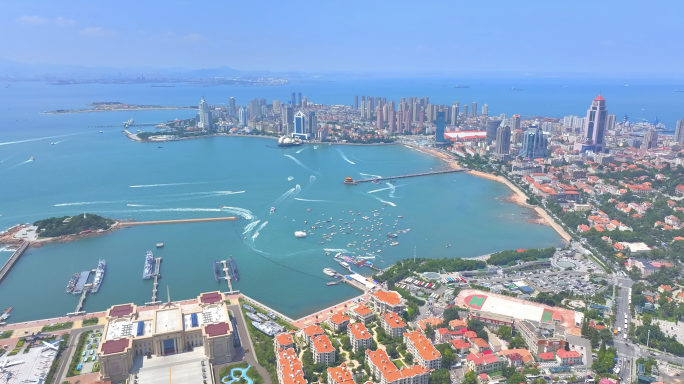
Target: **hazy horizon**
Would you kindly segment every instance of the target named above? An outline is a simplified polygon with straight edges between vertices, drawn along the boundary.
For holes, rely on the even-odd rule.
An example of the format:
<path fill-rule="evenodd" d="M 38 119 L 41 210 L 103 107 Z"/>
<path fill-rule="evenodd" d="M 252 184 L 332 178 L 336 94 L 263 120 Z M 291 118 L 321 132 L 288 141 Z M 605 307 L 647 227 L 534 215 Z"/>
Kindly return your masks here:
<path fill-rule="evenodd" d="M 391 2 L 342 2 L 321 4 L 311 1 L 210 4 L 153 1 L 144 3 L 128 1 L 95 5 L 72 1 L 57 3 L 41 0 L 30 3 L 7 3 L 0 19 L 0 32 L 12 39 L 4 39 L 2 54 L 6 66 L 13 62 L 45 66 L 75 65 L 88 68 L 112 68 L 201 69 L 227 67 L 243 71 L 407 75 L 493 75 L 540 76 L 550 74 L 555 76 L 660 77 L 680 76 L 683 42 L 677 38 L 678 12 L 684 10 L 684 4 L 672 1 L 655 4 L 639 1 L 577 1 L 563 5 L 535 0 L 523 2 L 489 1 L 462 3 L 438 1 L 425 5 Z"/>

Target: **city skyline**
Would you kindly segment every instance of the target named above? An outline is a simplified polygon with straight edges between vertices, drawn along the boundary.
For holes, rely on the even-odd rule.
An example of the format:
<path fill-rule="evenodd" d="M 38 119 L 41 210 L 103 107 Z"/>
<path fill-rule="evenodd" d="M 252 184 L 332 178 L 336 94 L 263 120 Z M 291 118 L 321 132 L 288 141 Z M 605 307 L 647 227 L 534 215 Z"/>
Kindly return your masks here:
<path fill-rule="evenodd" d="M 669 1 L 669 12 L 662 12 L 663 7 L 644 3 L 633 3 L 629 8 L 616 1 L 567 5 L 533 1 L 522 4 L 499 1 L 459 4 L 443 2 L 409 12 L 385 3 L 352 3 L 335 9 L 336 17 L 357 25 L 366 25 L 369 29 L 329 28 L 327 11 L 308 1 L 302 1 L 295 5 L 273 2 L 265 4 L 266 12 L 258 12 L 255 4 L 240 3 L 217 7 L 214 12 L 206 12 L 203 7 L 188 7 L 182 3 L 154 3 L 144 6 L 126 1 L 101 7 L 60 5 L 41 1 L 30 4 L 7 4 L 0 18 L 0 33 L 14 37 L 4 41 L 3 59 L 30 64 L 70 65 L 119 67 L 214 68 L 225 66 L 247 71 L 330 71 L 384 73 L 511 73 L 523 75 L 539 73 L 580 73 L 660 75 L 680 74 L 678 63 L 683 43 L 676 36 L 677 15 L 684 5 Z M 325 54 L 313 55 L 303 62 L 292 47 L 273 37 L 290 27 L 288 22 L 295 14 L 305 19 L 311 33 L 305 33 L 307 44 L 314 53 L 334 52 L 337 58 L 329 61 Z M 594 28 L 576 28 L 588 6 L 621 22 L 626 28 L 601 28 L 599 35 Z M 488 15 L 488 24 L 497 28 L 478 28 L 478 18 L 460 17 L 458 23 L 451 23 L 453 13 L 468 15 L 481 9 L 491 9 L 496 11 Z M 358 44 L 358 39 L 367 34 L 385 34 L 388 39 L 382 50 L 392 54 L 378 55 L 376 46 Z M 487 51 L 505 53 L 508 59 L 505 64 L 480 54 L 482 47 L 475 40 L 487 45 Z M 641 56 L 658 57 L 646 67 L 633 60 L 625 59 L 625 52 L 639 52 Z M 201 61 L 177 51 L 198 50 L 213 50 Z M 630 27 L 640 20 L 657 20 L 649 29 Z M 591 57 L 572 53 L 584 51 L 588 45 L 597 46 Z M 477 30 L 472 39 L 450 39 L 452 35 L 471 34 Z M 408 26 L 394 34 L 387 33 L 394 24 Z M 227 13 L 241 16 L 230 18 L 230 23 L 223 23 Z M 190 21 L 201 17 L 205 21 L 199 25 Z M 399 62 L 393 59 L 395 53 L 405 58 Z M 253 29 L 253 33 L 241 35 L 245 29 Z M 358 6 L 364 6 L 365 12 L 358 12 Z"/>

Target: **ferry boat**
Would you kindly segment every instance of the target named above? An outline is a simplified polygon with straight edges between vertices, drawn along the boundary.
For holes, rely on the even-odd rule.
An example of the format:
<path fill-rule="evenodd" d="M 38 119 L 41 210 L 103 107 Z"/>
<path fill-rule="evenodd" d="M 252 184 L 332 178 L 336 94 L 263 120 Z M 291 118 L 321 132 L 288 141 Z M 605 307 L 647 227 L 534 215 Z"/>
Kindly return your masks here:
<path fill-rule="evenodd" d="M 79 273 L 75 273 L 71 278 L 67 286 L 66 291 L 68 293 L 73 293 L 74 290 L 77 282 L 78 282 L 80 275 Z"/>
<path fill-rule="evenodd" d="M 93 293 L 97 293 L 102 283 L 106 268 L 106 261 L 104 260 L 99 260 L 94 279 L 92 284 L 91 291 Z"/>
<path fill-rule="evenodd" d="M 344 268 L 350 271 L 351 271 L 349 264 L 341 260 L 335 260 L 336 262 Z"/>
<path fill-rule="evenodd" d="M 154 273 L 154 257 L 152 252 L 148 251 L 146 254 L 145 262 L 144 266 L 143 279 L 147 280 L 152 278 Z"/>
<path fill-rule="evenodd" d="M 326 275 L 332 276 L 336 276 L 336 272 L 333 269 L 329 268 L 324 268 L 323 271 Z"/>

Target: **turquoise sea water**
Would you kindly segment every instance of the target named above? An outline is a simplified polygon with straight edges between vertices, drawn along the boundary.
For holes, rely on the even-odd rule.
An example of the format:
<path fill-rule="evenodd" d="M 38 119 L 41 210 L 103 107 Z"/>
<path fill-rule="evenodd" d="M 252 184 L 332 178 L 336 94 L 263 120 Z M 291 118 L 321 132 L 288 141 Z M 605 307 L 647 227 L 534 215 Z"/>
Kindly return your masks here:
<path fill-rule="evenodd" d="M 437 159 L 401 146 L 374 147 L 310 145 L 286 149 L 269 148 L 276 143 L 269 139 L 224 137 L 158 144 L 142 144 L 129 141 L 118 128 L 108 128 L 101 134 L 88 126 L 118 124 L 133 117 L 139 122 L 156 122 L 193 116 L 194 111 L 117 112 L 42 116 L 41 111 L 64 108 L 82 108 L 91 101 L 116 101 L 170 105 L 194 105 L 204 91 L 209 100 L 236 96 L 238 102 L 256 97 L 285 99 L 290 90 L 283 87 L 243 88 L 157 88 L 119 85 L 55 86 L 33 83 L 15 83 L 0 92 L 0 229 L 48 217 L 91 212 L 118 219 L 157 220 L 241 215 L 239 221 L 137 227 L 66 244 L 52 244 L 28 251 L 0 285 L 0 306 L 15 307 L 10 321 L 16 322 L 63 315 L 73 310 L 79 299 L 63 292 L 72 273 L 96 267 L 98 258 L 107 259 L 108 270 L 99 293 L 87 296 L 85 311 L 101 311 L 116 303 L 132 302 L 141 305 L 151 298 L 151 282 L 141 279 L 145 251 L 150 249 L 163 258 L 160 293 L 169 285 L 172 300 L 192 298 L 205 291 L 220 289 L 213 277 L 210 261 L 234 256 L 243 277 L 234 287 L 295 319 L 360 293 L 347 285 L 327 287 L 323 267 L 339 267 L 331 260 L 337 249 L 353 252 L 364 239 L 375 238 L 384 242 L 387 230 L 413 229 L 399 236 L 396 248 L 386 243 L 375 263 L 382 267 L 412 255 L 415 246 L 419 257 L 459 257 L 480 255 L 505 249 L 555 246 L 560 237 L 550 228 L 525 222 L 530 212 L 500 199 L 511 192 L 504 185 L 460 173 L 401 180 L 393 184 L 346 186 L 341 183 L 345 176 L 392 175 L 426 171 L 443 166 Z M 348 103 L 355 93 L 379 95 L 428 95 L 431 89 L 406 82 L 407 91 L 399 93 L 397 84 L 381 83 L 373 90 L 369 84 L 360 83 L 304 84 L 299 87 L 313 102 Z M 321 234 L 335 231 L 318 229 L 305 239 L 296 239 L 292 232 L 309 228 L 316 220 L 332 218 L 329 225 L 348 222 L 354 229 L 352 234 L 337 234 L 321 245 Z M 479 100 L 498 112 L 509 93 L 491 91 L 460 102 Z M 446 104 L 455 90 L 451 89 L 430 98 Z M 593 92 L 585 88 L 575 93 L 578 105 L 586 93 L 593 99 Z M 561 114 L 581 114 L 587 107 L 582 103 L 577 110 L 566 108 Z M 528 114 L 537 114 L 540 107 L 531 100 Z M 378 237 L 377 227 L 381 219 L 387 225 Z M 153 249 L 159 241 L 165 244 L 164 249 Z M 362 273 L 369 273 L 368 268 L 355 268 Z M 525 113 L 516 108 L 507 113 Z M 11 253 L 0 252 L 5 260 Z M 278 210 L 270 215 L 271 206 Z"/>

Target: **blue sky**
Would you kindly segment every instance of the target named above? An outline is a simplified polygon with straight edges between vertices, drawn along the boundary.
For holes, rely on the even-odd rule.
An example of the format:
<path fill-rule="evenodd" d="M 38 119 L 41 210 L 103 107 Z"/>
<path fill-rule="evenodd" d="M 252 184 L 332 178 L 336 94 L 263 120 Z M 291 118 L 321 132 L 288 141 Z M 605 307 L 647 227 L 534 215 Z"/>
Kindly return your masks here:
<path fill-rule="evenodd" d="M 681 74 L 684 45 L 680 28 L 684 2 L 680 0 L 660 1 L 601 0 L 545 1 L 495 1 L 491 0 L 447 1 L 238 1 L 73 1 L 36 0 L 20 2 L 4 2 L 0 16 L 0 57 L 25 63 L 70 64 L 123 67 L 138 66 L 202 68 L 225 66 L 245 70 L 374 72 L 505 73 L 578 73 L 660 75 Z"/>

